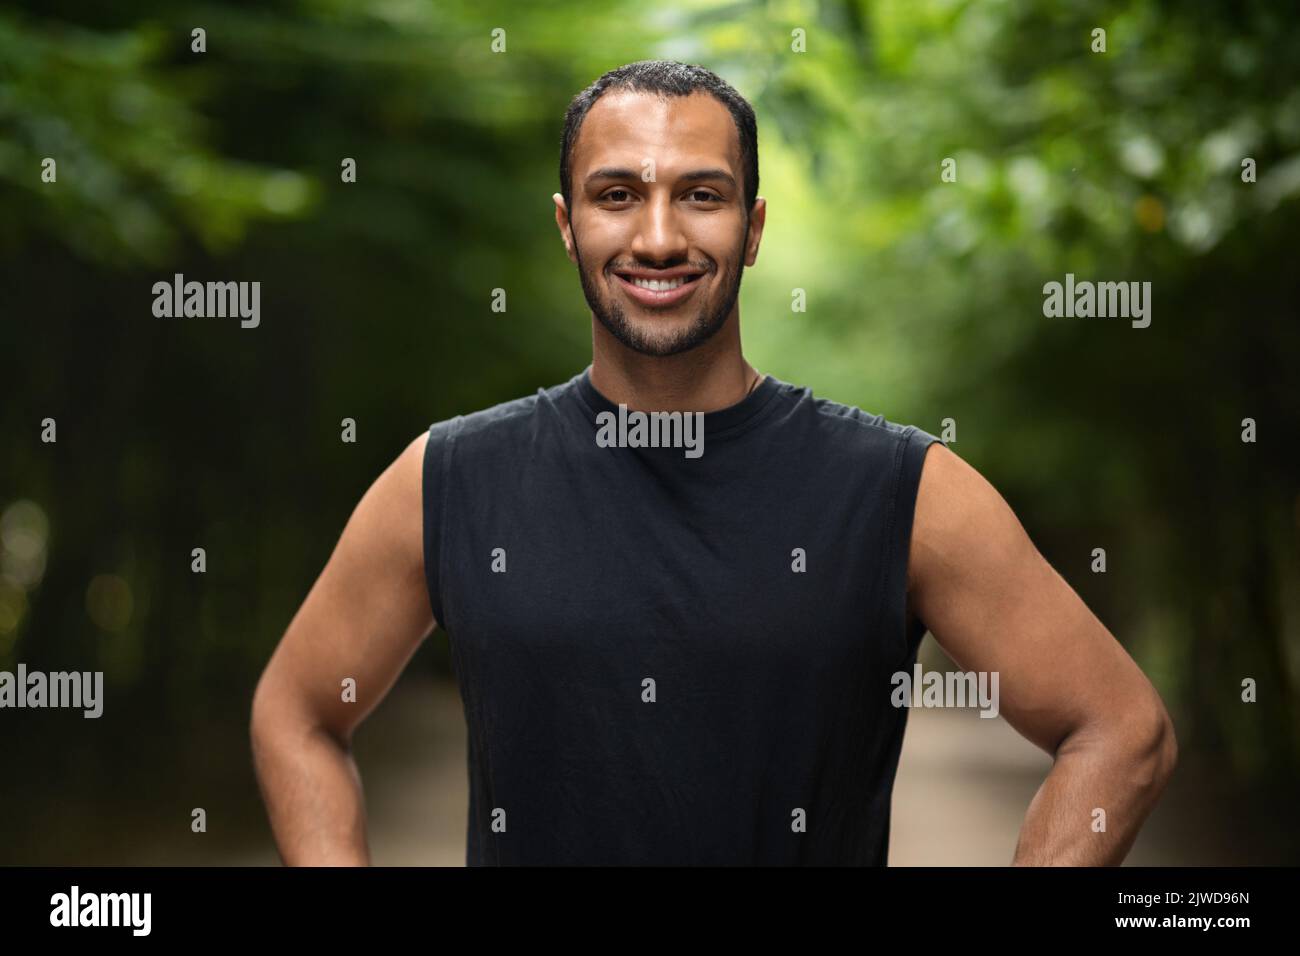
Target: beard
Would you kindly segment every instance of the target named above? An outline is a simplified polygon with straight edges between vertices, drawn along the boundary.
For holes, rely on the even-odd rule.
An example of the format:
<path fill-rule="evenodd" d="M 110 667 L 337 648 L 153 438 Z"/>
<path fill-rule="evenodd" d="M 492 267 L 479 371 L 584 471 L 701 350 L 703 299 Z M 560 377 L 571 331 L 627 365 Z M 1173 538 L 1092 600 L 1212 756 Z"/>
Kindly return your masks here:
<path fill-rule="evenodd" d="M 713 303 L 703 303 L 690 323 L 670 334 L 659 332 L 659 324 L 654 318 L 630 320 L 622 306 L 609 289 L 609 280 L 591 275 L 583 263 L 575 232 L 573 236 L 574 249 L 578 260 L 579 275 L 584 295 L 593 314 L 605 329 L 626 347 L 642 355 L 664 357 L 688 351 L 707 341 L 723 327 L 736 302 L 743 275 L 743 251 L 747 243 L 749 226 L 746 222 L 745 237 L 735 260 L 727 262 L 718 279 L 718 287 Z M 703 283 L 707 270 L 697 281 Z"/>

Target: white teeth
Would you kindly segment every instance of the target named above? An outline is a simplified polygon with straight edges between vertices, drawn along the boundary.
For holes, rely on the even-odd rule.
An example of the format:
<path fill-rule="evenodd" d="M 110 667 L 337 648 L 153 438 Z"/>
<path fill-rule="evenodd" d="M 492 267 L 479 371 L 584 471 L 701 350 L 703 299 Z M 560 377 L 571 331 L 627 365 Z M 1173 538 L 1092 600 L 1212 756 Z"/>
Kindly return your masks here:
<path fill-rule="evenodd" d="M 666 291 L 678 288 L 683 284 L 685 280 L 682 276 L 669 280 L 646 279 L 638 277 L 633 277 L 631 282 L 638 287 L 654 291 Z"/>

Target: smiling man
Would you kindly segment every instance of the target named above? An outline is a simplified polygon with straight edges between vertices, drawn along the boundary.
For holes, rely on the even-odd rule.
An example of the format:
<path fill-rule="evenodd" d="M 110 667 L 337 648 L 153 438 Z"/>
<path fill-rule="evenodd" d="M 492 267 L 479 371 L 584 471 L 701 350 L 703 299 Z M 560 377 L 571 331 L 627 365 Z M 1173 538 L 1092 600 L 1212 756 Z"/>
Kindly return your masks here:
<path fill-rule="evenodd" d="M 566 382 L 493 408 L 435 423 L 408 446 L 361 499 L 328 562 L 269 662 L 254 698 L 251 731 L 258 776 L 282 858 L 290 864 L 368 864 L 362 792 L 349 742 L 436 623 L 447 632 L 469 732 L 468 864 L 884 864 L 887 860 L 891 794 L 908 711 L 896 704 L 892 674 L 910 671 L 926 628 L 963 669 L 999 676 L 1001 716 L 1056 759 L 1029 811 L 1011 861 L 1018 864 L 1114 864 L 1123 859 L 1172 770 L 1176 749 L 1172 725 L 1156 692 L 1121 646 L 1039 554 L 998 492 L 932 436 L 757 372 L 742 356 L 738 294 L 744 267 L 755 264 L 764 225 L 754 113 L 737 91 L 704 68 L 654 60 L 611 71 L 574 99 L 566 114 L 554 218 L 592 313 L 593 362 Z M 701 425 L 700 455 L 682 454 L 690 416 Z M 621 416 L 623 441 L 599 440 L 608 416 Z M 339 692 L 347 678 L 355 679 L 355 703 Z"/>

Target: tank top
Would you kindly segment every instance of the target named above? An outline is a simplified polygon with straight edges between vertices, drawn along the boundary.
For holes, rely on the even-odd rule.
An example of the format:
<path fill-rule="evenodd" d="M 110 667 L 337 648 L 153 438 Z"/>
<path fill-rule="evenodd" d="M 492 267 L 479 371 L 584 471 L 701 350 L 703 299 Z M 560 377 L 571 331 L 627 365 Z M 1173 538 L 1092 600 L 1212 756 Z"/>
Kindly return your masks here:
<path fill-rule="evenodd" d="M 431 606 L 447 638 L 466 717 L 469 800 L 466 865 L 884 865 L 887 860 L 891 794 L 908 712 L 891 704 L 892 674 L 911 670 L 925 625 L 906 620 L 907 560 L 916 492 L 930 435 L 767 376 L 739 404 L 695 416 L 700 432 L 659 419 L 654 445 L 632 415 L 592 386 L 589 367 L 562 385 L 430 426 L 423 466 L 424 564 Z"/>

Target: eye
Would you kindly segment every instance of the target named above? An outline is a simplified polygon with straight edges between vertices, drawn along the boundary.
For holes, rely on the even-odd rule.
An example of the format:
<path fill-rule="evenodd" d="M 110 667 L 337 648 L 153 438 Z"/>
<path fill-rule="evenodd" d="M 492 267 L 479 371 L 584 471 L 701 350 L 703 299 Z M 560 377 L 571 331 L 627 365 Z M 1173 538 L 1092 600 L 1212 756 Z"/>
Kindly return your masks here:
<path fill-rule="evenodd" d="M 694 197 L 704 197 L 698 201 L 707 202 L 719 202 L 723 201 L 721 196 L 710 190 L 704 189 L 697 189 L 691 191 L 688 195 Z"/>
<path fill-rule="evenodd" d="M 602 201 L 606 201 L 618 203 L 628 201 L 632 194 L 624 188 L 618 187 L 610 190 L 602 196 Z"/>

